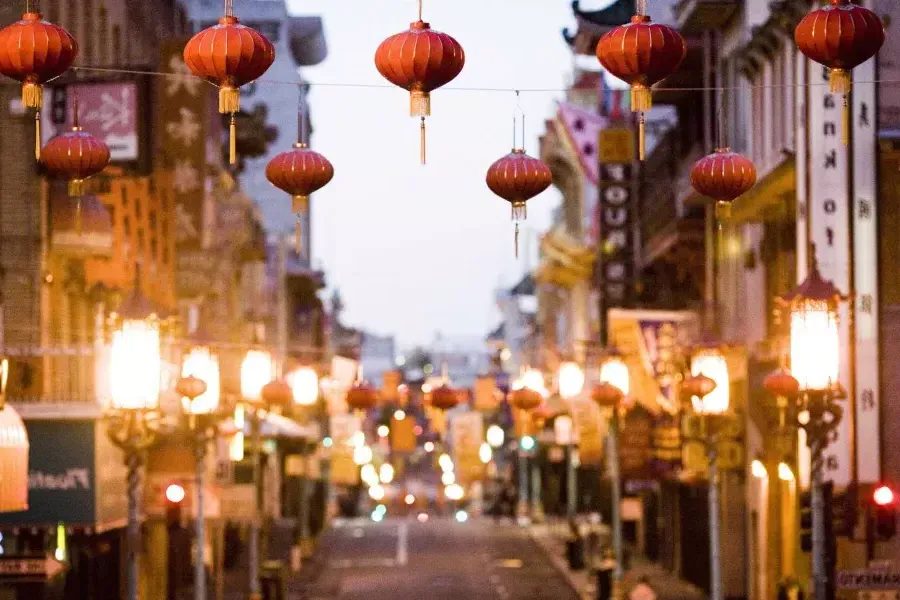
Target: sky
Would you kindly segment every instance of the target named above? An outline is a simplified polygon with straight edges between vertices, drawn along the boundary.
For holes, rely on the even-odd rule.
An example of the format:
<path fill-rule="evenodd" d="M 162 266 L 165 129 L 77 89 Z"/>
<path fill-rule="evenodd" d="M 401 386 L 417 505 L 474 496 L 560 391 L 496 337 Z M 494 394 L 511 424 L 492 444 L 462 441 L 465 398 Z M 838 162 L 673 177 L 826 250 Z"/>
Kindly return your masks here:
<path fill-rule="evenodd" d="M 322 65 L 301 70 L 304 78 L 312 83 L 310 102 L 314 129 L 312 147 L 327 156 L 336 168 L 333 182 L 313 196 L 313 262 L 325 270 L 329 289 L 339 289 L 345 304 L 344 323 L 382 335 L 395 335 L 401 347 L 429 343 L 439 331 L 444 336 L 484 336 L 500 322 L 493 295 L 500 286 L 512 286 L 536 260 L 537 233 L 546 230 L 560 198 L 554 187 L 530 202 L 523 240 L 523 258 L 515 260 L 509 204 L 492 194 L 484 184 L 487 167 L 512 149 L 512 120 L 517 101 L 514 91 L 500 92 L 439 90 L 432 94 L 432 117 L 428 119 L 428 165 L 418 165 L 418 121 L 408 115 L 408 93 L 403 89 L 332 86 L 315 84 L 386 84 L 374 67 L 374 51 L 384 38 L 408 28 L 416 16 L 416 0 L 288 0 L 291 14 L 322 15 L 330 53 Z M 563 90 L 571 76 L 572 56 L 561 35 L 562 28 L 574 24 L 569 0 L 424 0 L 424 18 L 435 29 L 453 35 L 466 50 L 466 65 L 460 76 L 446 87 Z M 526 116 L 526 151 L 538 156 L 538 139 L 563 92 L 521 93 L 520 104 Z M 608 3 L 602 0 L 583 1 L 585 9 Z"/>

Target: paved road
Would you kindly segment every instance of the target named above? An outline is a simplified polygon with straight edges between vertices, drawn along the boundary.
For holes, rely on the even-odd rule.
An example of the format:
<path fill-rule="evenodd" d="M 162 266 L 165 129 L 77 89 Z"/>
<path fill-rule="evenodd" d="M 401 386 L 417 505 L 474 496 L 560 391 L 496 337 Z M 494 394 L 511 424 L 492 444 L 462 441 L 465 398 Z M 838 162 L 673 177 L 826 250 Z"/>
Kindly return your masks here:
<path fill-rule="evenodd" d="M 512 525 L 501 525 L 485 520 L 459 524 L 452 520 L 433 518 L 424 525 L 413 520 L 390 520 L 376 524 L 369 520 L 348 521 L 337 526 L 321 540 L 314 581 L 308 583 L 301 597 L 309 600 L 578 600 L 575 594 L 524 531 Z"/>

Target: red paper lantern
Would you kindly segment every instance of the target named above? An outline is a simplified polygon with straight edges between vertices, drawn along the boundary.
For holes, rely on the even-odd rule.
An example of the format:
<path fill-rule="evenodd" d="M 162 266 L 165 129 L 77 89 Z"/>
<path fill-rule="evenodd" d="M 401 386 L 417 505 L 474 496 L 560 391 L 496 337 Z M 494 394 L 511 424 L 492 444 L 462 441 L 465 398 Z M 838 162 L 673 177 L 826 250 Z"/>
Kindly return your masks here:
<path fill-rule="evenodd" d="M 332 180 L 334 173 L 333 165 L 323 155 L 308 148 L 305 143 L 297 143 L 292 150 L 280 153 L 271 160 L 266 167 L 266 176 L 272 184 L 292 196 L 292 211 L 297 215 L 296 232 L 298 252 L 300 252 L 301 220 L 301 215 L 309 211 L 309 196 L 314 192 L 325 186 Z"/>
<path fill-rule="evenodd" d="M 175 391 L 181 396 L 187 398 L 192 401 L 205 393 L 207 389 L 207 384 L 203 380 L 192 375 L 180 378 L 176 384 Z"/>
<path fill-rule="evenodd" d="M 356 411 L 365 411 L 373 408 L 378 405 L 379 398 L 379 394 L 378 390 L 369 385 L 367 382 L 360 382 L 353 386 L 348 392 L 346 397 L 346 401 L 350 409 Z"/>
<path fill-rule="evenodd" d="M 219 87 L 219 113 L 231 115 L 230 126 L 230 164 L 236 164 L 236 124 L 235 115 L 240 109 L 240 87 L 261 77 L 274 62 L 274 47 L 268 39 L 253 29 L 242 25 L 227 7 L 226 13 L 217 24 L 202 31 L 191 38 L 184 49 L 184 62 L 193 73 Z"/>
<path fill-rule="evenodd" d="M 35 109 L 36 135 L 35 150 L 36 158 L 40 158 L 40 110 L 43 104 L 42 85 L 60 76 L 70 68 L 78 54 L 78 44 L 72 35 L 61 27 L 42 20 L 42 14 L 35 12 L 26 12 L 20 20 L 0 30 L 0 73 L 22 83 L 22 101 L 25 107 Z"/>
<path fill-rule="evenodd" d="M 651 86 L 675 72 L 686 55 L 686 45 L 682 36 L 670 26 L 653 23 L 648 15 L 638 14 L 633 17 L 631 22 L 614 28 L 601 38 L 596 49 L 596 54 L 603 67 L 616 77 L 631 85 L 631 110 L 640 113 L 639 124 L 639 156 L 642 161 L 645 155 L 644 130 L 644 113 L 652 107 Z"/>
<path fill-rule="evenodd" d="M 461 45 L 450 35 L 432 30 L 430 24 L 422 20 L 420 3 L 418 20 L 410 24 L 409 30 L 389 37 L 380 44 L 375 54 L 375 65 L 380 74 L 393 84 L 410 92 L 410 115 L 421 119 L 421 163 L 426 163 L 425 138 L 425 118 L 431 115 L 430 93 L 455 79 L 463 69 L 465 62 L 465 54 Z"/>
<path fill-rule="evenodd" d="M 600 382 L 591 388 L 591 399 L 601 408 L 614 408 L 618 406 L 624 398 L 624 393 L 617 387 L 607 382 Z"/>
<path fill-rule="evenodd" d="M 524 411 L 532 411 L 543 403 L 544 399 L 540 392 L 527 387 L 524 387 L 512 390 L 509 394 L 508 401 L 513 408 Z"/>
<path fill-rule="evenodd" d="M 448 385 L 444 384 L 431 390 L 431 405 L 435 408 L 441 410 L 449 410 L 456 407 L 459 403 L 459 393 Z"/>
<path fill-rule="evenodd" d="M 798 396 L 800 389 L 800 385 L 797 379 L 788 371 L 784 369 L 780 369 L 768 375 L 764 380 L 763 384 L 765 389 L 771 394 L 777 397 L 792 398 Z"/>
<path fill-rule="evenodd" d="M 711 378 L 702 374 L 687 376 L 682 383 L 681 388 L 682 394 L 688 398 L 697 397 L 701 399 L 716 389 L 716 382 Z"/>
<path fill-rule="evenodd" d="M 755 167 L 751 160 L 740 154 L 731 152 L 729 148 L 722 148 L 698 160 L 693 166 L 690 177 L 692 185 L 699 194 L 713 199 L 716 203 L 717 215 L 722 216 L 728 216 L 732 202 L 752 188 L 756 184 L 757 175 Z"/>
<path fill-rule="evenodd" d="M 518 256 L 518 246 L 519 222 L 527 219 L 527 209 L 526 202 L 546 190 L 552 184 L 552 175 L 548 166 L 541 160 L 528 156 L 523 149 L 514 149 L 511 153 L 493 163 L 487 172 L 486 181 L 487 185 L 492 192 L 510 203 L 512 211 L 512 219 L 516 223 L 515 232 L 515 240 L 516 256 Z"/>
<path fill-rule="evenodd" d="M 287 382 L 281 379 L 277 379 L 269 382 L 261 389 L 261 398 L 266 406 L 272 407 L 274 406 L 283 407 L 287 407 L 292 405 L 294 397 L 292 388 Z"/>
<path fill-rule="evenodd" d="M 106 144 L 82 129 L 78 124 L 77 106 L 75 106 L 75 122 L 72 128 L 52 138 L 41 151 L 41 162 L 51 176 L 68 180 L 68 192 L 70 196 L 80 198 L 84 193 L 84 180 L 101 172 L 109 164 L 110 152 Z"/>

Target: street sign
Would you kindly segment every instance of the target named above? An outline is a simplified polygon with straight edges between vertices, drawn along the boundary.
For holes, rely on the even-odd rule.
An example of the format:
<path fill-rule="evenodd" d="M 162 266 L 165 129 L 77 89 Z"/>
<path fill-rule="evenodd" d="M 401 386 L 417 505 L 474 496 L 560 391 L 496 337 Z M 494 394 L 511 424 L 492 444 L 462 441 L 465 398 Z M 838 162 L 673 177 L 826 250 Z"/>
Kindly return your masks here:
<path fill-rule="evenodd" d="M 889 571 L 873 569 L 862 569 L 858 570 L 846 570 L 838 571 L 837 576 L 837 587 L 840 589 L 851 590 L 900 590 L 900 572 L 896 571 Z"/>
<path fill-rule="evenodd" d="M 66 565 L 52 557 L 0 557 L 0 581 L 6 582 L 13 581 L 21 581 L 50 580 L 66 570 Z"/>

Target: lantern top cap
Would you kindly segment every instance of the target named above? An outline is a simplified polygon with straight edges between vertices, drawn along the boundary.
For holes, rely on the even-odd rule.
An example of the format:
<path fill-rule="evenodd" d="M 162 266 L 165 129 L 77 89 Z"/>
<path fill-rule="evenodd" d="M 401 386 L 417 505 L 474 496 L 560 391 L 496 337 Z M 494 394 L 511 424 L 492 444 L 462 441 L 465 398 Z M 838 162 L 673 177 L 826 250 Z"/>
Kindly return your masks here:
<path fill-rule="evenodd" d="M 410 31 L 419 31 L 430 30 L 431 26 L 429 22 L 426 22 L 420 19 L 420 20 L 410 23 Z"/>
<path fill-rule="evenodd" d="M 784 304 L 791 304 L 795 302 L 806 300 L 829 302 L 837 302 L 845 298 L 838 288 L 829 280 L 824 279 L 818 269 L 818 265 L 814 263 L 806 279 L 794 289 L 783 295 L 780 299 Z"/>
<path fill-rule="evenodd" d="M 29 22 L 34 22 L 42 20 L 43 16 L 41 12 L 33 11 L 31 12 L 27 12 L 23 14 L 22 20 Z"/>
<path fill-rule="evenodd" d="M 136 278 L 135 283 L 128 295 L 123 299 L 116 312 L 122 320 L 144 320 L 158 317 L 157 312 L 151 301 L 140 291 L 139 278 Z"/>
<path fill-rule="evenodd" d="M 718 154 L 724 154 L 731 153 L 731 148 L 727 146 L 724 147 L 716 148 L 715 153 Z"/>
<path fill-rule="evenodd" d="M 651 22 L 651 16 L 644 14 L 637 14 L 632 17 L 631 22 L 634 23 L 646 23 Z"/>
<path fill-rule="evenodd" d="M 221 17 L 218 21 L 219 26 L 227 26 L 239 24 L 240 22 L 239 18 L 233 15 L 228 15 Z"/>

